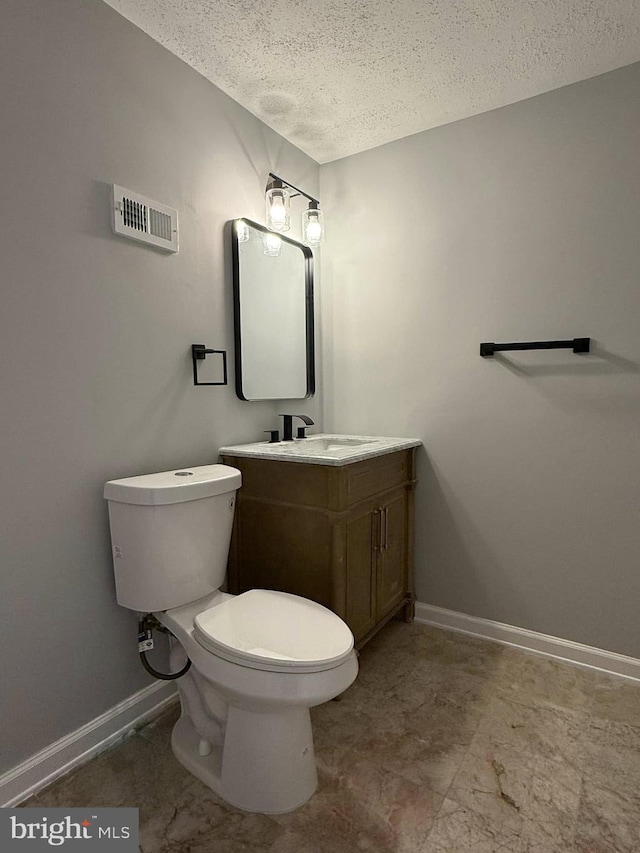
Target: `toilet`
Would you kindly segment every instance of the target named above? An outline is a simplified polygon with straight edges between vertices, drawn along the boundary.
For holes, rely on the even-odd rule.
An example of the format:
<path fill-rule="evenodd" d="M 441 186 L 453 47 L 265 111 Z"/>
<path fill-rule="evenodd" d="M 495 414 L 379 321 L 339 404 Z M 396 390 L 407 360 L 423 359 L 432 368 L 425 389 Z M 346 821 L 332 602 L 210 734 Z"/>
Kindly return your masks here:
<path fill-rule="evenodd" d="M 341 694 L 356 678 L 358 667 L 352 632 L 336 614 L 315 602 L 287 593 L 255 589 L 236 596 L 222 592 L 233 523 L 236 492 L 241 486 L 241 472 L 229 466 L 218 464 L 108 481 L 103 494 L 108 502 L 117 600 L 122 606 L 154 616 L 170 633 L 170 671 L 179 672 L 191 661 L 188 671 L 177 680 L 182 712 L 172 732 L 172 751 L 183 766 L 228 803 L 246 811 L 277 814 L 295 810 L 311 797 L 318 786 L 309 709 Z"/>

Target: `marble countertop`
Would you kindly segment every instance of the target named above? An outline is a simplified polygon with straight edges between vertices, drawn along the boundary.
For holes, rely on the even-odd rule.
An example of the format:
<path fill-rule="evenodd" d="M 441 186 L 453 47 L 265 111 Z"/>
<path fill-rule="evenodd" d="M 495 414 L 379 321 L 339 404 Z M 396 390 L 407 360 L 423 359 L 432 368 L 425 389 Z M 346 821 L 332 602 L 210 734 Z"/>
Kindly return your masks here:
<path fill-rule="evenodd" d="M 259 458 L 291 462 L 300 462 L 323 465 L 340 466 L 421 445 L 421 439 L 412 438 L 328 434 L 311 434 L 307 438 L 275 443 L 261 442 L 222 447 L 219 451 L 221 455 Z"/>

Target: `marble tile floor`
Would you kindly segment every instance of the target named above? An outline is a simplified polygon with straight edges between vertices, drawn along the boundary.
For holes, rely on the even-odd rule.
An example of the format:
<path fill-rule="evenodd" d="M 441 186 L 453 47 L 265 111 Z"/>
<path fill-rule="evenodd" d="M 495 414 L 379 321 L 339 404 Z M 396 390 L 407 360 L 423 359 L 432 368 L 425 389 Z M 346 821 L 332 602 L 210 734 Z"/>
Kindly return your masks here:
<path fill-rule="evenodd" d="M 137 806 L 140 810 L 140 850 L 144 853 L 475 853 L 632 853 L 640 852 L 640 684 L 545 659 L 491 643 L 413 623 L 391 622 L 361 652 L 359 678 L 341 699 L 312 710 L 320 785 L 310 802 L 294 813 L 275 816 L 243 813 L 227 805 L 179 766 L 169 747 L 170 730 L 177 716 L 177 705 L 115 747 L 61 779 L 22 805 L 29 807 Z"/>

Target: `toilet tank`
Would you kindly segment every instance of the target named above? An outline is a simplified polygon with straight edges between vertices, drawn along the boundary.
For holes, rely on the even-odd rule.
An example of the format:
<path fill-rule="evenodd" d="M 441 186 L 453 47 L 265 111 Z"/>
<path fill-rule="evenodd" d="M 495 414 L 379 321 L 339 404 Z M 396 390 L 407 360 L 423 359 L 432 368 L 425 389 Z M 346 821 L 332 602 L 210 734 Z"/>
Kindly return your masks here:
<path fill-rule="evenodd" d="M 224 581 L 233 522 L 236 490 L 241 487 L 241 473 L 233 467 L 217 464 L 108 481 L 104 489 L 104 497 L 108 501 L 112 549 L 117 599 L 122 606 L 138 611 L 149 612 L 165 610 L 189 603 L 217 590 Z"/>

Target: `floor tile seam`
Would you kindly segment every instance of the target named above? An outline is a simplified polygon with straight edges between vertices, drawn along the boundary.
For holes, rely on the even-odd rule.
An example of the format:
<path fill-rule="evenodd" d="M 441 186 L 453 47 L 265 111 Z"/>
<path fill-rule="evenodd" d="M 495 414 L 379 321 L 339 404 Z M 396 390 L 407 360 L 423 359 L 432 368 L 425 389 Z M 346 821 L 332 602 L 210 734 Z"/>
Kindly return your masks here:
<path fill-rule="evenodd" d="M 429 839 L 436 826 L 437 820 L 447 800 L 454 802 L 459 808 L 464 809 L 469 808 L 457 800 L 451 793 L 457 779 L 462 770 L 466 760 L 471 750 L 474 741 L 480 727 L 488 711 L 485 711 L 478 721 L 473 735 L 462 756 L 458 767 L 442 798 L 442 801 L 435 816 L 431 827 L 425 840 L 425 844 Z M 483 813 L 477 812 L 473 809 L 469 810 L 484 817 Z"/>
<path fill-rule="evenodd" d="M 462 803 L 454 794 L 447 796 L 448 802 L 453 802 L 462 809 L 472 812 L 488 822 L 502 833 L 515 835 L 521 839 L 520 827 L 515 829 L 507 825 L 504 821 L 500 821 L 478 808 L 474 804 L 468 803 Z M 518 811 L 517 816 L 521 824 L 525 821 Z M 501 799 L 496 794 L 496 799 Z"/>
<path fill-rule="evenodd" d="M 433 787 L 428 781 L 422 780 L 416 783 L 415 779 L 408 775 L 406 775 L 401 771 L 391 769 L 383 763 L 378 765 L 384 772 L 384 773 L 395 777 L 420 789 L 426 789 L 437 798 L 441 798 L 443 802 L 447 795 L 444 795 Z M 436 814 L 440 810 L 442 803 L 439 804 Z M 446 788 L 448 793 L 450 785 Z"/>
<path fill-rule="evenodd" d="M 294 817 L 292 823 L 288 820 L 296 812 L 288 812 L 281 815 L 275 814 L 269 816 L 277 826 L 283 830 L 282 834 L 287 831 L 292 831 L 304 836 L 310 831 L 317 818 L 313 818 L 301 826 L 296 824 Z M 398 774 L 385 768 L 382 768 L 386 774 L 394 777 L 402 782 L 408 782 L 418 788 L 421 787 L 427 788 L 430 793 L 442 800 L 435 813 L 431 825 L 419 842 L 419 849 L 426 843 L 428 833 L 431 831 L 433 824 L 444 800 L 440 794 L 427 785 L 420 786 Z M 383 818 L 381 822 L 379 819 L 378 827 L 387 832 L 394 837 L 396 832 L 391 823 L 387 818 Z M 388 853 L 393 853 L 395 847 L 389 849 Z M 357 791 L 357 788 L 353 788 L 352 791 Z"/>
<path fill-rule="evenodd" d="M 442 798 L 442 801 L 435 815 L 431 826 L 421 844 L 426 845 L 437 828 L 438 819 L 443 811 L 446 802 L 453 803 L 462 811 L 471 811 L 476 815 L 484 818 L 488 817 L 483 813 L 475 810 L 466 805 L 461 803 L 454 797 L 449 796 L 451 784 L 447 790 L 447 795 Z"/>
<path fill-rule="evenodd" d="M 557 841 L 550 839 L 553 848 L 546 848 L 546 850 L 552 849 L 564 853 L 574 850 L 576 838 L 578 834 L 578 824 L 576 820 L 569 830 L 569 839 L 567 843 L 563 837 Z M 530 844 L 536 844 L 526 837 L 527 824 L 533 825 L 535 829 L 539 829 L 544 826 L 541 822 L 536 823 L 530 820 L 523 821 L 523 828 L 524 832 L 519 832 L 519 837 L 523 844 L 529 845 L 527 849 L 530 849 Z M 543 827 L 542 832 L 548 839 L 550 837 L 545 833 Z M 565 823 L 562 827 L 566 827 Z M 562 843 L 562 847 L 558 846 Z"/>
<path fill-rule="evenodd" d="M 521 782 L 525 790 L 528 797 L 532 796 L 533 788 L 533 783 L 537 777 L 542 778 L 535 771 L 535 764 L 536 760 L 545 756 L 527 751 L 514 748 L 510 748 L 510 751 L 517 760 L 517 764 L 518 768 L 524 768 L 526 772 L 525 780 Z M 456 784 L 459 775 L 463 770 L 465 761 L 472 749 L 473 743 L 469 748 L 447 791 L 446 798 L 450 799 L 457 803 L 465 808 L 469 808 L 480 815 L 485 813 L 474 809 L 473 806 L 466 804 L 461 804 L 452 790 Z M 502 788 L 499 783 L 497 789 L 494 795 L 499 801 Z M 474 758 L 483 759 L 482 753 L 474 752 L 471 757 Z M 580 789 L 574 793 L 579 795 L 582 790 L 582 776 L 580 776 Z M 570 767 L 578 773 L 581 772 L 575 767 Z M 486 791 L 486 795 L 492 795 L 493 792 Z"/>
<path fill-rule="evenodd" d="M 443 801 L 434 818 L 433 824 L 427 835 L 425 842 L 426 844 L 435 830 L 439 815 L 443 809 L 446 801 L 453 803 L 462 811 L 472 812 L 474 815 L 483 819 L 502 835 L 518 841 L 522 840 L 520 831 L 505 825 L 497 822 L 484 812 L 476 809 L 472 806 L 461 802 L 453 796 L 448 795 Z M 514 853 L 514 851 L 508 851 L 503 847 L 496 848 L 495 853 L 499 850 L 505 850 L 505 853 Z"/>
<path fill-rule="evenodd" d="M 463 758 L 463 763 L 472 751 L 474 756 L 480 758 L 479 751 L 473 750 L 481 746 L 480 738 L 485 738 L 489 739 L 491 737 L 489 733 L 480 731 L 487 718 L 491 719 L 491 713 L 488 709 L 483 714 L 479 721 Z M 526 766 L 529 766 L 537 757 L 545 757 L 540 753 L 533 752 L 527 749 L 519 748 L 517 744 L 513 744 L 506 742 L 496 742 L 492 740 L 490 742 L 491 746 L 499 746 L 520 757 L 526 758 Z M 451 784 L 455 783 L 455 776 L 454 779 Z"/>
<path fill-rule="evenodd" d="M 445 796 L 442 801 L 434 816 L 433 821 L 423 840 L 421 845 L 421 849 L 428 844 L 429 840 L 434 832 L 438 821 L 438 818 L 444 807 L 447 797 Z"/>
<path fill-rule="evenodd" d="M 466 748 L 460 762 L 460 764 L 446 790 L 446 791 L 442 797 L 442 801 L 435 815 L 431 826 L 422 844 L 427 844 L 432 833 L 434 832 L 438 818 L 443 808 L 446 801 L 450 800 L 454 802 L 463 809 L 466 808 L 449 795 L 456 779 L 466 759 L 471 747 L 471 741 Z M 476 728 L 476 732 L 479 726 L 481 721 L 479 721 Z"/>
<path fill-rule="evenodd" d="M 373 765 L 382 770 L 385 774 L 405 783 L 408 783 L 417 788 L 425 788 L 434 796 L 444 799 L 443 795 L 426 782 L 417 783 L 396 770 L 392 770 L 383 765 L 376 762 L 365 759 L 363 761 Z M 440 806 L 438 808 L 439 811 Z"/>
<path fill-rule="evenodd" d="M 575 789 L 567 785 L 566 788 L 579 799 L 583 790 L 583 782 L 584 776 L 582 766 L 562 755 L 562 765 L 565 769 L 577 774 L 578 781 Z M 547 780 L 554 777 L 536 770 L 536 761 L 541 760 L 551 764 L 557 763 L 554 758 L 550 758 L 540 753 L 529 753 L 531 761 L 529 767 L 530 773 L 529 780 L 532 784 L 537 780 Z"/>
<path fill-rule="evenodd" d="M 432 796 L 441 800 L 436 810 L 431 824 L 419 843 L 421 847 L 427 840 L 427 838 L 435 822 L 437 815 L 440 811 L 445 799 L 443 795 L 426 782 L 417 783 L 411 779 L 406 777 L 401 773 L 389 769 L 382 765 L 376 765 L 388 776 L 390 776 L 399 781 L 404 783 L 408 783 L 418 789 L 426 789 Z M 376 762 L 368 762 L 373 764 Z M 388 827 L 390 825 L 385 822 Z"/>

